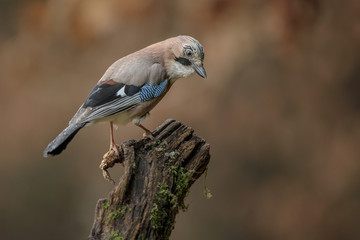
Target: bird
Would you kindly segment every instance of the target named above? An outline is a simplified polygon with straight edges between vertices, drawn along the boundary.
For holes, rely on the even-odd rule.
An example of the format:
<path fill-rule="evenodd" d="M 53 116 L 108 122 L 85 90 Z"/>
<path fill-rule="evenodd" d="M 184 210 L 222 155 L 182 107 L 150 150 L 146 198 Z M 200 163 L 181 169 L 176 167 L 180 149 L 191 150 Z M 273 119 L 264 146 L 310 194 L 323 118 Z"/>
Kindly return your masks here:
<path fill-rule="evenodd" d="M 208 77 L 203 65 L 204 59 L 204 48 L 196 39 L 190 36 L 180 35 L 153 44 L 119 59 L 110 66 L 91 91 L 84 102 L 69 122 L 68 126 L 52 141 L 48 144 L 43 153 L 44 157 L 52 156 L 60 154 L 67 146 L 77 133 L 83 128 L 90 125 L 102 122 L 110 122 L 110 150 L 119 151 L 118 146 L 115 144 L 113 132 L 113 125 L 125 125 L 131 122 L 145 131 L 144 135 L 151 137 L 151 131 L 141 124 L 144 119 L 149 116 L 149 112 L 154 108 L 169 90 L 176 80 L 188 77 L 194 73 L 196 73 L 203 78 Z"/>

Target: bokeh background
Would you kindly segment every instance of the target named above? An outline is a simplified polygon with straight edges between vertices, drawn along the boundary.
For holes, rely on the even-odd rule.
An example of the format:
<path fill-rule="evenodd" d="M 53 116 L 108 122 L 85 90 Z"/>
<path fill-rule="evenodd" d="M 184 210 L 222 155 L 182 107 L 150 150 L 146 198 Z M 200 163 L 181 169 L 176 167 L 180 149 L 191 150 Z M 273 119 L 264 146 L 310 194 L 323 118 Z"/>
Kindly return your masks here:
<path fill-rule="evenodd" d="M 187 212 L 179 214 L 171 239 L 328 239 L 360 239 L 360 13 L 359 0 L 334 1 L 314 0 L 198 0 L 171 1 L 163 0 L 136 1 L 112 0 L 0 0 L 0 7 L 0 195 L 0 239 L 86 239 L 92 225 L 97 199 L 106 197 L 112 186 L 104 180 L 98 167 L 103 154 L 108 150 L 108 124 L 96 125 L 82 130 L 62 155 L 48 159 L 41 158 L 43 149 L 66 125 L 108 66 L 120 57 L 163 39 L 181 34 L 191 35 L 200 41 L 205 49 L 205 66 L 208 76 L 207 80 L 194 76 L 178 81 L 144 124 L 152 130 L 168 118 L 173 118 L 193 127 L 197 133 L 211 144 L 211 159 L 206 183 L 214 196 L 209 201 L 203 196 L 204 178 L 200 179 L 193 187 L 186 201 L 191 205 Z M 116 135 L 118 142 L 141 137 L 143 132 L 134 125 L 118 128 Z M 122 173 L 122 166 L 116 166 L 110 173 L 118 179 Z"/>

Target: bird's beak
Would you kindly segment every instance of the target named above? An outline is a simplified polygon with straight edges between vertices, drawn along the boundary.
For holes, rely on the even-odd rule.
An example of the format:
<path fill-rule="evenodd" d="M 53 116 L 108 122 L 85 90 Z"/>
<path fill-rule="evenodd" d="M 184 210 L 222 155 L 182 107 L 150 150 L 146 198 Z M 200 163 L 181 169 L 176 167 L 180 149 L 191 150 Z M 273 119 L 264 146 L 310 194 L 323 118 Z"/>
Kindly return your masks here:
<path fill-rule="evenodd" d="M 191 61 L 193 69 L 195 70 L 197 74 L 204 78 L 206 78 L 207 77 L 206 72 L 202 64 L 199 66 L 192 61 Z"/>

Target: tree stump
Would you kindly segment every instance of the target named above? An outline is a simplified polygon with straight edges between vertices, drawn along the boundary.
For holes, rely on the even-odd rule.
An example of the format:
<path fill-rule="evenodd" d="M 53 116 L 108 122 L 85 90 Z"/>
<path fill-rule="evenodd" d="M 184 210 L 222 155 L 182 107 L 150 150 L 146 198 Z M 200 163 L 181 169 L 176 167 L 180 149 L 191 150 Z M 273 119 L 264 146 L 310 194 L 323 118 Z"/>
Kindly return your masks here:
<path fill-rule="evenodd" d="M 186 126 L 175 120 L 169 119 L 156 129 L 153 133 L 154 139 L 146 137 L 139 140 L 129 140 L 120 146 L 121 154 L 111 162 L 103 162 L 101 168 L 107 173 L 106 169 L 113 166 L 115 162 L 124 163 L 125 171 L 118 184 L 109 195 L 108 199 L 100 199 L 97 203 L 94 222 L 89 239 L 94 240 L 112 239 L 116 240 L 135 239 L 168 239 L 174 226 L 175 217 L 180 209 L 187 209 L 184 200 L 192 184 L 206 171 L 210 158 L 209 150 L 210 146 L 201 138 L 195 134 L 192 128 Z"/>

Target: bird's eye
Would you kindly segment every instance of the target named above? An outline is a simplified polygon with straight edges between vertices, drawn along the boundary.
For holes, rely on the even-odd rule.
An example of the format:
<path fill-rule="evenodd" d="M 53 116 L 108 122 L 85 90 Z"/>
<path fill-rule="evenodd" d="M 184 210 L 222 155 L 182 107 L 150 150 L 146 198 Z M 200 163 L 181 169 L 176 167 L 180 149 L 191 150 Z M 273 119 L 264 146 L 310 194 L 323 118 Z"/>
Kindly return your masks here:
<path fill-rule="evenodd" d="M 187 49 L 185 52 L 185 53 L 187 57 L 191 57 L 193 54 L 192 50 L 191 49 Z"/>

